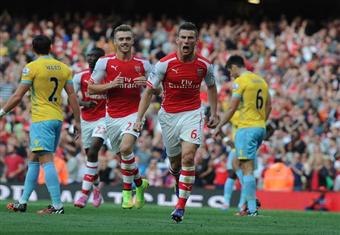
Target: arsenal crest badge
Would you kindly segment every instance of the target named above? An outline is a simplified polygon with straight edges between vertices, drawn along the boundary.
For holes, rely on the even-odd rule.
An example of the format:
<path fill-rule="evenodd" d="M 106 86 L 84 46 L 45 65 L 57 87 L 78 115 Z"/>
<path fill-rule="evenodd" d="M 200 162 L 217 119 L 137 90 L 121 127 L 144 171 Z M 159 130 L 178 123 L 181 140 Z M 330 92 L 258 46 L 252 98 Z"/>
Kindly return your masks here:
<path fill-rule="evenodd" d="M 141 71 L 141 67 L 137 65 L 135 67 L 135 71 L 138 73 L 142 72 Z"/>
<path fill-rule="evenodd" d="M 198 67 L 197 72 L 198 77 L 202 77 L 204 75 L 204 71 L 203 68 L 199 68 Z"/>

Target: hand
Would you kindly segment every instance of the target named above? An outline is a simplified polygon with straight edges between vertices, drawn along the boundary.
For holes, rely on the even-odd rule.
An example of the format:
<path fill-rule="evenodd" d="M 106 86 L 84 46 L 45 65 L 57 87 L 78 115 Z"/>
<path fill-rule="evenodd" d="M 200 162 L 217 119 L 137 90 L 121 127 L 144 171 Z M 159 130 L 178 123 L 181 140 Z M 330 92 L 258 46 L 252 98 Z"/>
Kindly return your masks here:
<path fill-rule="evenodd" d="M 222 131 L 222 127 L 218 125 L 217 126 L 214 131 L 212 135 L 213 139 L 217 139 L 217 137 L 221 135 Z"/>
<path fill-rule="evenodd" d="M 217 115 L 213 115 L 209 117 L 209 122 L 208 120 L 207 126 L 210 128 L 214 128 L 218 125 L 220 120 L 219 121 L 219 116 Z"/>
<path fill-rule="evenodd" d="M 143 123 L 141 121 L 137 121 L 134 123 L 133 130 L 136 132 L 141 132 L 143 127 Z"/>
<path fill-rule="evenodd" d="M 118 76 L 115 77 L 114 80 L 109 83 L 110 84 L 110 88 L 114 88 L 124 84 L 124 79 L 125 78 L 121 77 L 121 73 L 119 73 Z"/>
<path fill-rule="evenodd" d="M 134 83 L 138 86 L 146 86 L 146 81 L 147 81 L 145 77 L 143 76 L 139 77 L 138 77 L 133 80 Z"/>
<path fill-rule="evenodd" d="M 90 101 L 88 102 L 84 102 L 82 103 L 85 108 L 92 108 L 96 106 L 97 104 L 97 102 L 95 101 Z"/>
<path fill-rule="evenodd" d="M 81 127 L 79 122 L 75 122 L 74 127 L 74 138 L 75 140 L 79 139 L 79 138 L 81 134 Z"/>

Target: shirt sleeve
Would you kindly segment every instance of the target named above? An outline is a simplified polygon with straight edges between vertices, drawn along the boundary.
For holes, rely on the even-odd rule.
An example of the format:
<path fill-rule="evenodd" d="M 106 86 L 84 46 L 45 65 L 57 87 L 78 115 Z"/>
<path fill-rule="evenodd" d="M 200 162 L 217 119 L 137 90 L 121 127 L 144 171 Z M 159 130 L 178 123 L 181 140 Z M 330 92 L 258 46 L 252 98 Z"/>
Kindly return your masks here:
<path fill-rule="evenodd" d="M 35 71 L 33 66 L 29 64 L 28 64 L 23 68 L 22 73 L 21 79 L 20 83 L 30 85 L 32 84 L 35 76 Z"/>
<path fill-rule="evenodd" d="M 150 73 L 151 75 L 152 70 L 152 66 L 150 62 L 149 61 L 145 61 L 143 64 L 145 72 L 145 76 L 146 78 L 149 77 Z"/>
<path fill-rule="evenodd" d="M 211 64 L 209 64 L 208 68 L 207 66 L 207 71 L 206 75 L 204 79 L 207 86 L 209 87 L 215 85 L 214 69 L 213 65 Z"/>
<path fill-rule="evenodd" d="M 156 63 L 156 64 L 152 69 L 152 70 L 149 76 L 148 77 L 147 86 L 155 89 L 160 87 L 160 85 L 164 78 L 167 68 L 168 64 L 164 62 L 160 62 L 160 61 Z"/>
<path fill-rule="evenodd" d="M 107 58 L 100 58 L 96 63 L 94 70 L 91 75 L 91 80 L 94 84 L 98 84 L 102 82 L 106 76 L 106 72 Z"/>
<path fill-rule="evenodd" d="M 70 68 L 66 68 L 68 69 L 67 73 L 66 77 L 67 75 L 67 79 L 66 84 L 71 84 L 72 85 L 73 84 L 72 75 L 72 70 Z"/>
<path fill-rule="evenodd" d="M 233 82 L 232 95 L 233 97 L 237 97 L 241 98 L 243 94 L 245 87 L 245 85 L 240 78 L 236 78 L 238 79 L 235 79 L 234 84 Z"/>
<path fill-rule="evenodd" d="M 81 74 L 83 73 L 78 73 L 74 75 L 73 78 L 73 86 L 76 93 L 80 90 Z"/>

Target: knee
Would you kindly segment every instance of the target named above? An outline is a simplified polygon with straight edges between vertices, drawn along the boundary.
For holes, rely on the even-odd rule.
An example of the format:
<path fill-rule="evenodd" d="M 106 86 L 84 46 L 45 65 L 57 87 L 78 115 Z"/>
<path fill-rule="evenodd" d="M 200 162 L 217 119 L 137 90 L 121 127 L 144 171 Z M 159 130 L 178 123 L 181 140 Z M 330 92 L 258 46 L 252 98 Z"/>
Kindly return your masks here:
<path fill-rule="evenodd" d="M 188 152 L 184 152 L 182 155 L 182 165 L 185 166 L 193 166 L 194 164 L 194 160 L 195 152 L 191 152 L 192 151 Z"/>
<path fill-rule="evenodd" d="M 133 149 L 133 148 L 134 147 L 129 144 L 125 143 L 121 143 L 120 148 L 120 152 L 122 156 L 126 156 L 132 153 Z"/>
<path fill-rule="evenodd" d="M 179 172 L 181 169 L 181 164 L 182 166 L 181 162 L 170 162 L 170 165 L 171 171 L 175 173 L 175 172 Z"/>
<path fill-rule="evenodd" d="M 97 161 L 98 159 L 98 151 L 95 150 L 97 149 L 90 148 L 87 155 L 88 156 L 88 160 L 93 161 Z"/>

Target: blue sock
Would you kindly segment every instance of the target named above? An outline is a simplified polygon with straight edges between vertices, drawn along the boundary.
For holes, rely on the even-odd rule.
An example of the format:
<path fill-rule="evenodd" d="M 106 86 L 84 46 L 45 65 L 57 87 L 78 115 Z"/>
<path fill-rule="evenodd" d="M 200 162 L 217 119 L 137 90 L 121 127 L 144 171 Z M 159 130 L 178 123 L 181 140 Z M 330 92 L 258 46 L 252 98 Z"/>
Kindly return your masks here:
<path fill-rule="evenodd" d="M 252 213 L 256 211 L 256 184 L 255 177 L 252 175 L 245 175 L 247 176 L 243 176 L 243 182 L 245 198 L 247 201 L 248 208 L 250 213 Z"/>
<path fill-rule="evenodd" d="M 244 187 L 245 186 L 241 185 L 241 191 L 240 198 L 238 206 L 239 209 L 242 209 L 242 207 L 246 202 L 245 195 L 244 190 L 245 192 Z"/>
<path fill-rule="evenodd" d="M 227 179 L 224 186 L 224 203 L 228 205 L 230 205 L 230 201 L 234 185 L 235 180 L 231 178 L 227 178 Z"/>
<path fill-rule="evenodd" d="M 241 169 L 237 169 L 239 170 L 236 170 L 236 174 L 240 182 L 241 186 L 241 191 L 240 198 L 238 206 L 238 207 L 240 210 L 243 205 L 244 205 L 245 201 L 245 197 L 243 183 L 243 173 Z"/>
<path fill-rule="evenodd" d="M 35 162 L 31 161 L 28 164 L 28 168 L 25 180 L 23 193 L 19 201 L 19 203 L 23 204 L 27 203 L 29 198 L 31 194 L 35 188 L 37 184 L 37 180 L 39 175 L 40 166 L 39 162 Z"/>
<path fill-rule="evenodd" d="M 61 208 L 62 206 L 61 200 L 60 197 L 60 186 L 58 176 L 53 162 L 49 162 L 44 164 L 43 165 L 43 166 L 45 174 L 45 179 L 46 185 L 50 194 L 52 202 L 53 207 L 57 209 Z"/>

